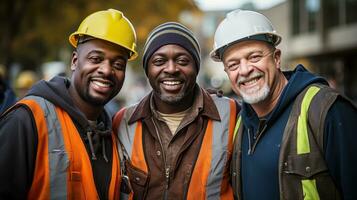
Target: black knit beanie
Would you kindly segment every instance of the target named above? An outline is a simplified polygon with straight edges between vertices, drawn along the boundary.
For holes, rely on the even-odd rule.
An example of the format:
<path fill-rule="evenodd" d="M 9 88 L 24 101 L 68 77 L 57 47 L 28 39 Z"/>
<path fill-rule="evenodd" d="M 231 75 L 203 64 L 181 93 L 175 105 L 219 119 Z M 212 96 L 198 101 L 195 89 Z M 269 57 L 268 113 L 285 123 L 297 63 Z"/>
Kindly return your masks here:
<path fill-rule="evenodd" d="M 148 37 L 144 46 L 143 61 L 143 66 L 146 74 L 147 72 L 148 62 L 154 52 L 164 45 L 173 44 L 179 45 L 188 51 L 192 56 L 195 62 L 197 69 L 197 73 L 200 68 L 200 47 L 198 42 L 191 31 L 183 25 L 176 22 L 168 22 L 158 26 L 152 30 Z"/>

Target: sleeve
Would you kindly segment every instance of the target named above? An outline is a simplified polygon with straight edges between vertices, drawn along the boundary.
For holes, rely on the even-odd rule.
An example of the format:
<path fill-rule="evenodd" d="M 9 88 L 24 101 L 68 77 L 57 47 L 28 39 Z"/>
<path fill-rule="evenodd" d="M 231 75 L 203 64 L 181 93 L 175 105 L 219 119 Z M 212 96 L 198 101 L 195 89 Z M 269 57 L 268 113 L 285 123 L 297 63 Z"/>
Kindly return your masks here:
<path fill-rule="evenodd" d="M 27 107 L 20 106 L 6 115 L 0 118 L 0 148 L 1 152 L 0 161 L 0 199 L 27 199 L 27 194 L 31 186 L 35 166 L 37 143 L 37 131 L 32 114 Z"/>
<path fill-rule="evenodd" d="M 357 176 L 357 147 L 356 143 L 357 137 L 357 109 L 348 101 L 339 96 L 338 98 L 327 113 L 325 124 L 324 141 L 325 157 L 328 167 L 337 187 L 340 189 L 343 199 L 357 199 L 357 192 L 355 183 Z"/>

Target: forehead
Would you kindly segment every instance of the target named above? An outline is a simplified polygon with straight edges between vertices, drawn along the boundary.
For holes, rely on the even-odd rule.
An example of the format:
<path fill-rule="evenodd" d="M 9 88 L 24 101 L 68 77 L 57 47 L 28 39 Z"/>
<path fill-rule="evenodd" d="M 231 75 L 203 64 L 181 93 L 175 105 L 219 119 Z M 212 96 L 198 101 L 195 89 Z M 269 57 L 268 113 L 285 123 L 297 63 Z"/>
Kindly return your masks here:
<path fill-rule="evenodd" d="M 159 54 L 163 55 L 171 53 L 178 54 L 185 54 L 190 55 L 190 54 L 186 49 L 179 45 L 175 44 L 167 44 L 169 45 L 165 45 L 161 47 L 154 52 L 153 56 Z"/>
<path fill-rule="evenodd" d="M 265 42 L 254 40 L 248 40 L 246 41 L 240 42 L 232 45 L 228 47 L 225 51 L 223 55 L 223 59 L 226 57 L 228 57 L 233 54 L 236 53 L 242 54 L 243 55 L 246 53 L 251 53 L 257 51 L 264 51 L 268 49 L 270 45 Z"/>
<path fill-rule="evenodd" d="M 125 58 L 128 59 L 129 55 L 129 51 L 126 49 L 118 45 L 114 44 L 113 43 L 98 39 L 95 39 L 88 41 L 79 45 L 78 44 L 77 51 L 85 53 L 89 53 L 93 51 L 97 51 L 105 53 L 113 54 L 116 56 L 120 56 Z"/>

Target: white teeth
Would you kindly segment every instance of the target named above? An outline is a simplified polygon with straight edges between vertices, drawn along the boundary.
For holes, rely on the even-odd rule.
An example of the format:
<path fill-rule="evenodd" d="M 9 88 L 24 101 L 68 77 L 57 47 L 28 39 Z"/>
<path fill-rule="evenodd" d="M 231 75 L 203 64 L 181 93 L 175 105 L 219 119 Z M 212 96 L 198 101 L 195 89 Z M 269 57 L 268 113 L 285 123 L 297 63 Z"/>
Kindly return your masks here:
<path fill-rule="evenodd" d="M 176 85 L 180 84 L 180 81 L 163 81 L 163 84 L 168 85 Z"/>
<path fill-rule="evenodd" d="M 257 82 L 257 79 L 253 79 L 253 80 L 248 81 L 243 84 L 248 85 L 253 84 Z"/>
<path fill-rule="evenodd" d="M 105 83 L 97 81 L 92 81 L 93 83 L 101 87 L 108 87 L 111 85 L 109 83 Z"/>

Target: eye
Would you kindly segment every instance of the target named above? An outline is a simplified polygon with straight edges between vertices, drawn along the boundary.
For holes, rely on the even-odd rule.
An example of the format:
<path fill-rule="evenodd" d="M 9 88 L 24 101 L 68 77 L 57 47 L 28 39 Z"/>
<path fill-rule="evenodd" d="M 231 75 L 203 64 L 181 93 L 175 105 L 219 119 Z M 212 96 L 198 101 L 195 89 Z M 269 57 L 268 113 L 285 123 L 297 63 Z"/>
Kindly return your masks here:
<path fill-rule="evenodd" d="M 91 56 L 88 58 L 91 63 L 96 64 L 97 64 L 103 61 L 103 58 L 98 56 Z"/>
<path fill-rule="evenodd" d="M 262 59 L 263 55 L 259 54 L 253 54 L 248 57 L 248 61 L 251 63 L 256 63 L 260 61 Z"/>
<path fill-rule="evenodd" d="M 233 63 L 229 63 L 226 68 L 226 70 L 230 71 L 234 71 L 238 69 L 239 67 L 239 63 L 235 62 Z"/>
<path fill-rule="evenodd" d="M 156 66 L 161 66 L 165 64 L 166 60 L 164 58 L 160 57 L 156 58 L 155 57 L 152 61 L 152 64 Z"/>
<path fill-rule="evenodd" d="M 126 63 L 124 61 L 120 60 L 116 61 L 115 61 L 112 65 L 114 69 L 122 71 L 126 69 Z"/>
<path fill-rule="evenodd" d="M 182 66 L 186 66 L 187 65 L 191 62 L 190 61 L 188 58 L 184 57 L 179 57 L 176 61 L 176 63 Z"/>

